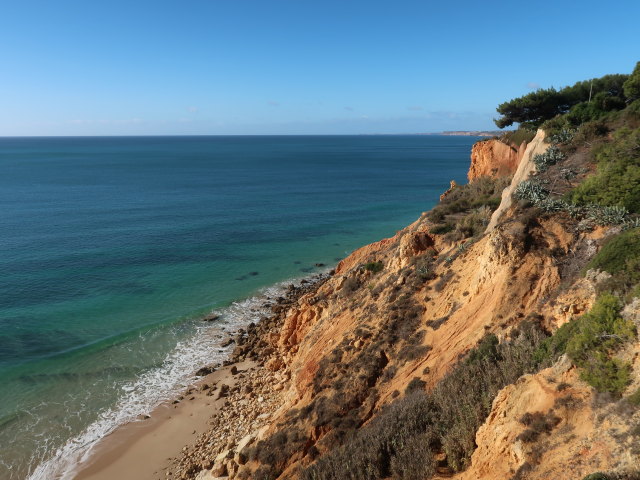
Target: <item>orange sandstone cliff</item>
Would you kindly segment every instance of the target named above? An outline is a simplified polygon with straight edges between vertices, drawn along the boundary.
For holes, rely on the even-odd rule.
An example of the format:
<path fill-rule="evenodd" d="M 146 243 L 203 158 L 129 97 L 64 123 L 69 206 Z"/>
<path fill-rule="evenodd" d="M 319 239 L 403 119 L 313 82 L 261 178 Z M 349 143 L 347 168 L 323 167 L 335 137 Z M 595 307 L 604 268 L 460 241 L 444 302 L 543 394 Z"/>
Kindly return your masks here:
<path fill-rule="evenodd" d="M 515 172 L 527 146 L 525 142 L 516 147 L 502 142 L 498 139 L 489 139 L 480 141 L 473 145 L 471 153 L 471 165 L 468 174 L 468 180 L 471 182 L 480 177 L 485 176 L 494 177 L 511 175 Z"/>
<path fill-rule="evenodd" d="M 492 215 L 481 209 L 437 215 L 428 212 L 390 238 L 362 247 L 340 262 L 328 280 L 287 307 L 281 324 L 274 325 L 260 339 L 263 368 L 281 378 L 279 408 L 270 414 L 268 425 L 242 439 L 230 439 L 224 451 L 210 451 L 217 464 L 196 474 L 199 479 L 213 479 L 220 472 L 228 478 L 380 478 L 370 472 L 355 477 L 347 464 L 361 462 L 367 444 L 357 432 L 378 428 L 382 418 L 414 390 L 434 391 L 482 340 L 490 337 L 503 344 L 516 344 L 525 323 L 549 332 L 589 311 L 595 299 L 600 273 L 579 274 L 610 231 L 604 228 L 577 228 L 574 219 L 555 215 L 536 215 L 510 203 L 514 185 L 536 172 L 530 157 L 546 149 L 542 130 L 530 144 L 517 150 L 496 140 L 480 141 L 473 148 L 469 178 L 517 174 Z M 579 479 L 596 471 L 627 472 L 640 467 L 640 410 L 624 404 L 603 402 L 593 388 L 585 383 L 565 355 L 548 367 L 519 376 L 498 389 L 474 435 L 459 445 L 448 444 L 457 438 L 444 431 L 444 437 L 419 436 L 410 447 L 411 456 L 430 459 L 422 471 L 407 471 L 397 458 L 385 467 L 389 478 L 526 479 Z M 640 344 L 633 343 L 621 353 L 634 366 L 629 393 L 640 386 Z M 485 233 L 465 238 L 464 229 L 435 228 L 455 221 L 459 225 L 492 221 Z M 628 319 L 640 325 L 640 300 L 626 310 Z M 527 418 L 542 421 L 541 432 L 528 433 Z M 451 189 L 475 198 L 473 183 Z M 452 403 L 459 403 L 461 392 L 451 392 Z M 451 192 L 442 201 L 458 202 Z M 329 459 L 341 459 L 343 471 Z M 458 453 L 472 450 L 470 458 Z M 247 349 L 237 352 L 240 360 Z M 198 451 L 207 453 L 205 444 Z"/>

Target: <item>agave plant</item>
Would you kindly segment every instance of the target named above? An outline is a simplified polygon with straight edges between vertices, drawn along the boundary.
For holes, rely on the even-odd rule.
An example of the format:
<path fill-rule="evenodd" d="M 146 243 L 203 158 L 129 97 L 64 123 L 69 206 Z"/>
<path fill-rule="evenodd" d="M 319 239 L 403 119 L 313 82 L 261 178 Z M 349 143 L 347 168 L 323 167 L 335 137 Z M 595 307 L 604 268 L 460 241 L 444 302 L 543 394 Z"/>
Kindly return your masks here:
<path fill-rule="evenodd" d="M 567 144 L 572 141 L 576 133 L 576 129 L 564 128 L 556 133 L 550 136 L 549 140 L 551 144 L 556 145 L 563 144 Z"/>
<path fill-rule="evenodd" d="M 569 204 L 565 201 L 561 199 L 556 199 L 548 197 L 535 204 L 536 206 L 546 212 L 554 212 L 565 211 L 569 209 Z"/>
<path fill-rule="evenodd" d="M 589 205 L 587 208 L 587 217 L 599 224 L 604 225 L 619 225 L 624 224 L 629 213 L 625 207 L 615 206 L 611 206 Z"/>
<path fill-rule="evenodd" d="M 560 150 L 557 146 L 553 145 L 547 149 L 545 153 L 534 155 L 533 160 L 534 163 L 538 172 L 543 172 L 547 170 L 550 166 L 554 165 L 560 161 L 564 160 L 565 156 Z"/>
<path fill-rule="evenodd" d="M 534 180 L 526 180 L 520 183 L 519 183 L 514 192 L 514 196 L 518 199 L 528 201 L 537 206 L 542 201 L 548 197 L 549 193 L 540 183 Z"/>
<path fill-rule="evenodd" d="M 640 228 L 640 217 L 635 217 L 637 218 L 630 219 L 626 219 L 622 226 L 623 230 L 627 230 L 636 228 Z"/>

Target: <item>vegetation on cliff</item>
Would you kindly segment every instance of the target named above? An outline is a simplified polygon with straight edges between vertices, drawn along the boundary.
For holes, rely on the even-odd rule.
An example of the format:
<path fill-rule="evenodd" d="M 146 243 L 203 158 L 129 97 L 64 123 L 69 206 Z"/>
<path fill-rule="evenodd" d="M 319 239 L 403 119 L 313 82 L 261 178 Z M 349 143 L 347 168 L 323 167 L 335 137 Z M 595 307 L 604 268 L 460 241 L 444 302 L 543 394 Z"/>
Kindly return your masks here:
<path fill-rule="evenodd" d="M 500 129 L 517 123 L 528 128 L 539 128 L 544 122 L 562 115 L 567 124 L 578 125 L 588 121 L 595 120 L 610 112 L 623 109 L 629 101 L 633 100 L 637 86 L 636 71 L 633 75 L 613 74 L 589 80 L 581 81 L 558 90 L 552 87 L 547 89 L 540 89 L 518 98 L 502 103 L 497 108 L 497 112 L 502 116 L 494 121 Z"/>
<path fill-rule="evenodd" d="M 438 465 L 435 453 L 444 451 L 447 465 L 455 472 L 467 467 L 475 447 L 475 433 L 490 411 L 493 399 L 500 389 L 516 380 L 524 373 L 535 371 L 538 366 L 534 353 L 545 335 L 535 324 L 526 324 L 514 331 L 509 341 L 499 343 L 495 336 L 487 335 L 429 394 L 422 388 L 412 388 L 408 394 L 385 409 L 369 424 L 348 437 L 341 447 L 332 451 L 302 473 L 301 477 L 306 480 L 325 480 L 338 478 L 371 480 L 389 477 L 400 479 L 422 480 L 431 476 Z"/>

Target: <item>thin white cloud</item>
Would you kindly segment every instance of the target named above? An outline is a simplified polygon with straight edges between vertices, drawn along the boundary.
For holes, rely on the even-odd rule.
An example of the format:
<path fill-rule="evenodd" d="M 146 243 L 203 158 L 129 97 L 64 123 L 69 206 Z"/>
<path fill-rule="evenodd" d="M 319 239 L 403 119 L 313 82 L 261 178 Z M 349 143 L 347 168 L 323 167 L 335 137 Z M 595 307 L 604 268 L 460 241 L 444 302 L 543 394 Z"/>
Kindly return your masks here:
<path fill-rule="evenodd" d="M 540 88 L 540 84 L 539 84 L 536 82 L 528 82 L 526 86 L 527 86 L 527 88 L 532 90 L 536 90 Z"/>
<path fill-rule="evenodd" d="M 199 108 L 195 106 L 190 106 L 186 108 L 189 113 L 195 113 L 199 111 Z"/>

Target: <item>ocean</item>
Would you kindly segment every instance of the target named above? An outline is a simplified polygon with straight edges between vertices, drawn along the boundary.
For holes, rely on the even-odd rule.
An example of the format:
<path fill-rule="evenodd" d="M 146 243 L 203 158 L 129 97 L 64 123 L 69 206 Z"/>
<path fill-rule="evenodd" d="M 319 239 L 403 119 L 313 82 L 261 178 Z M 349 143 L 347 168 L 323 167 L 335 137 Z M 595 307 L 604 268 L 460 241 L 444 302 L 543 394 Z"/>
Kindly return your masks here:
<path fill-rule="evenodd" d="M 330 268 L 356 248 L 393 234 L 433 206 L 452 179 L 464 184 L 474 136 L 374 136 L 252 136 L 0 138 L 0 446 L 0 479 L 71 479 L 78 463 L 90 456 L 95 443 L 119 425 L 134 420 L 185 387 L 199 367 L 221 359 L 229 352 L 219 346 L 221 336 L 261 317 L 265 295 L 275 295 L 292 281 Z M 222 315 L 216 322 L 202 322 L 202 316 L 214 311 Z"/>

